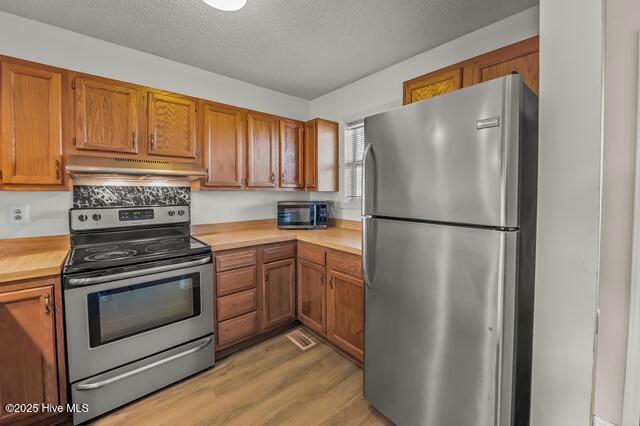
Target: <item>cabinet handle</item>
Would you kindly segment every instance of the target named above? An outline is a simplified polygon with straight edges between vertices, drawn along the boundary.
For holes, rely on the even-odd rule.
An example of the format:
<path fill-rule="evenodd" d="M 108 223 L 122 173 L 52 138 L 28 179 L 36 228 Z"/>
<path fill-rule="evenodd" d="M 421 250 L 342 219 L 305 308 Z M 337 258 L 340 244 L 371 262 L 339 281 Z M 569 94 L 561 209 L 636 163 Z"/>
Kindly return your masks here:
<path fill-rule="evenodd" d="M 44 297 L 44 304 L 46 316 L 51 314 L 50 299 L 50 295 L 48 294 L 47 293 Z"/>
<path fill-rule="evenodd" d="M 268 270 L 265 274 L 265 282 L 268 283 L 269 279 L 269 272 Z"/>
<path fill-rule="evenodd" d="M 274 183 L 275 183 L 275 173 L 273 172 L 271 172 L 271 182 Z"/>
<path fill-rule="evenodd" d="M 333 276 L 332 276 L 329 281 L 330 288 L 333 289 L 333 280 L 334 280 Z"/>
<path fill-rule="evenodd" d="M 155 151 L 156 147 L 156 144 L 154 134 L 151 134 L 150 136 L 151 150 L 154 151 Z"/>
<path fill-rule="evenodd" d="M 325 282 L 325 276 L 324 274 L 325 273 L 321 274 L 321 285 L 324 286 Z"/>
<path fill-rule="evenodd" d="M 60 161 L 58 160 L 55 161 L 56 175 L 56 179 L 59 180 L 60 180 L 61 176 L 60 165 Z"/>
<path fill-rule="evenodd" d="M 134 130 L 132 133 L 132 148 L 135 149 L 136 147 L 136 133 Z"/>
<path fill-rule="evenodd" d="M 284 183 L 285 183 L 285 173 L 283 172 L 281 172 L 281 182 Z"/>

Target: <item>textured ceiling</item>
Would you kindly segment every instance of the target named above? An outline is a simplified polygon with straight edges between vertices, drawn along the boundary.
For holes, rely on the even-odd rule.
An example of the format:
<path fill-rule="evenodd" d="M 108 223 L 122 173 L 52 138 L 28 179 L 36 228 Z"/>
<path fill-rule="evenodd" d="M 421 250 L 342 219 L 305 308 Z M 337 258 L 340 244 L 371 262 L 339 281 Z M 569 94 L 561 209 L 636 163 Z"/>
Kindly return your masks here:
<path fill-rule="evenodd" d="M 236 12 L 222 12 L 209 7 L 200 0 L 0 0 L 0 10 L 22 16 L 191 65 L 282 92 L 308 99 L 312 99 L 407 58 L 537 4 L 539 0 L 248 0 L 245 8 Z"/>

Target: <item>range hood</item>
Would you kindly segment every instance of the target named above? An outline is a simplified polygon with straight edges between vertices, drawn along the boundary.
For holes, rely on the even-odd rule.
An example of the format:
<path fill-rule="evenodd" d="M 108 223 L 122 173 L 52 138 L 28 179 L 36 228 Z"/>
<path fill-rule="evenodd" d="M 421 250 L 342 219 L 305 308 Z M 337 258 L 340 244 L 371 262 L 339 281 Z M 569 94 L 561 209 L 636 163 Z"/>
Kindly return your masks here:
<path fill-rule="evenodd" d="M 69 175 L 73 177 L 92 175 L 111 175 L 145 177 L 145 176 L 156 177 L 180 177 L 195 180 L 206 176 L 205 170 L 201 166 L 191 163 L 183 162 L 179 162 L 163 159 L 144 159 L 120 157 L 96 157 L 72 155 L 68 157 L 66 164 L 66 170 Z"/>

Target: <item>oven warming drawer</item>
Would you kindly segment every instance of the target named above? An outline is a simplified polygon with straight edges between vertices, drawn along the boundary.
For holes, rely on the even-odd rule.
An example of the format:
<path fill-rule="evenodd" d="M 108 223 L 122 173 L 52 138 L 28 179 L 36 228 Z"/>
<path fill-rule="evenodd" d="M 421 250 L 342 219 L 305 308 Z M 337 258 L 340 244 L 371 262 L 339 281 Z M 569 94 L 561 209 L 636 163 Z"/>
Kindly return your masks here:
<path fill-rule="evenodd" d="M 81 410 L 82 404 L 87 404 L 88 412 L 84 413 L 80 412 L 73 414 L 73 423 L 77 424 L 88 420 L 196 373 L 214 365 L 213 335 L 206 337 L 155 355 L 150 357 L 84 380 L 71 385 L 72 400 Z"/>

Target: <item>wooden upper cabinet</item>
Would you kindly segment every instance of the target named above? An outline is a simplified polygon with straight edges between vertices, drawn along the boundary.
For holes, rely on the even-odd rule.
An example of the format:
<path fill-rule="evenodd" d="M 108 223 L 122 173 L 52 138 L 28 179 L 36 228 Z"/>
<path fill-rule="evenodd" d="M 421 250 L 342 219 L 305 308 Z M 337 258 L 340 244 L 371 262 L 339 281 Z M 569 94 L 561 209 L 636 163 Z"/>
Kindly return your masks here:
<path fill-rule="evenodd" d="M 277 119 L 269 115 L 253 112 L 248 112 L 247 118 L 247 187 L 275 187 L 277 168 L 277 160 L 278 138 Z"/>
<path fill-rule="evenodd" d="M 117 153 L 138 153 L 139 139 L 142 133 L 139 92 L 135 87 L 106 80 L 100 79 L 76 77 L 73 84 L 73 91 L 75 123 L 75 134 L 74 143 L 76 149 Z"/>
<path fill-rule="evenodd" d="M 409 82 L 405 83 L 404 98 L 404 104 L 407 104 L 427 99 L 462 88 L 462 75 L 463 71 L 462 67 L 454 67 L 453 69 L 449 69 L 432 73 Z"/>
<path fill-rule="evenodd" d="M 364 336 L 364 288 L 362 280 L 329 268 L 328 275 L 329 283 L 327 313 L 327 337 L 335 344 L 358 359 L 363 360 Z"/>
<path fill-rule="evenodd" d="M 324 335 L 326 332 L 326 303 L 327 305 L 325 286 L 325 267 L 303 259 L 298 259 L 297 272 L 298 293 L 297 298 L 298 317 L 303 323 L 316 332 Z"/>
<path fill-rule="evenodd" d="M 536 36 L 478 56 L 467 60 L 404 82 L 403 87 L 403 105 L 423 100 L 475 84 L 514 73 L 520 74 L 524 82 L 534 93 L 538 95 L 539 79 L 539 37 Z"/>
<path fill-rule="evenodd" d="M 280 187 L 287 188 L 304 188 L 304 124 L 289 120 L 280 120 L 280 134 L 279 141 L 280 157 L 279 161 L 280 167 Z"/>
<path fill-rule="evenodd" d="M 472 72 L 472 83 L 474 84 L 490 80 L 514 73 L 521 74 L 524 83 L 538 96 L 539 90 L 539 37 L 533 37 L 497 50 L 481 56 L 474 61 Z"/>
<path fill-rule="evenodd" d="M 262 300 L 262 317 L 260 323 L 260 332 L 266 331 L 295 320 L 296 314 L 296 310 L 295 297 L 296 291 L 295 268 L 296 260 L 293 258 L 267 263 L 263 265 L 263 274 L 261 294 Z"/>
<path fill-rule="evenodd" d="M 203 122 L 202 126 L 204 162 L 207 174 L 204 185 L 209 187 L 220 188 L 234 188 L 238 189 L 243 186 L 244 174 L 244 157 L 245 111 L 236 108 L 209 103 L 205 103 L 201 105 Z"/>
<path fill-rule="evenodd" d="M 0 341 L 2 345 L 0 352 L 0 391 L 0 404 L 4 407 L 6 403 L 59 404 L 58 385 L 58 373 L 57 369 L 53 291 L 53 286 L 47 286 L 0 293 Z M 38 413 L 8 413 L 4 410 L 0 410 L 0 423 L 9 424 L 37 414 Z"/>
<path fill-rule="evenodd" d="M 197 159 L 197 100 L 179 95 L 149 92 L 147 96 L 147 103 L 148 153 L 152 155 Z"/>
<path fill-rule="evenodd" d="M 305 123 L 304 148 L 304 185 L 307 190 L 312 191 L 339 191 L 339 123 L 317 118 Z"/>
<path fill-rule="evenodd" d="M 0 95 L 1 99 L 2 169 L 2 183 L 10 185 L 15 184 L 40 185 L 59 185 L 63 184 L 62 167 L 62 74 L 50 67 L 3 62 L 0 69 L 1 78 Z"/>
<path fill-rule="evenodd" d="M 315 120 L 305 123 L 304 130 L 304 183 L 305 189 L 312 191 L 316 190 L 317 186 L 317 142 L 316 121 Z"/>

